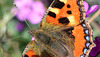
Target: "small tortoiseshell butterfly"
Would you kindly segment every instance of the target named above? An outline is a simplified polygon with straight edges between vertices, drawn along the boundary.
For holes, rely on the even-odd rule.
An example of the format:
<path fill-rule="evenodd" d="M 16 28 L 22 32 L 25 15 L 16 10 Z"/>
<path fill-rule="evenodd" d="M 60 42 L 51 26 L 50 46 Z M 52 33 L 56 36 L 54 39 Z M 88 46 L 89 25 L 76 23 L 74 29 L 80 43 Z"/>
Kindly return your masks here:
<path fill-rule="evenodd" d="M 28 32 L 30 33 L 32 37 L 35 37 L 35 40 L 31 41 L 26 47 L 22 55 L 22 57 L 88 57 L 90 51 L 94 45 L 93 43 L 92 36 L 92 30 L 88 22 L 84 20 L 85 18 L 85 13 L 83 4 L 83 0 L 54 0 L 48 9 L 43 18 L 41 22 L 40 29 L 38 30 L 32 30 Z"/>

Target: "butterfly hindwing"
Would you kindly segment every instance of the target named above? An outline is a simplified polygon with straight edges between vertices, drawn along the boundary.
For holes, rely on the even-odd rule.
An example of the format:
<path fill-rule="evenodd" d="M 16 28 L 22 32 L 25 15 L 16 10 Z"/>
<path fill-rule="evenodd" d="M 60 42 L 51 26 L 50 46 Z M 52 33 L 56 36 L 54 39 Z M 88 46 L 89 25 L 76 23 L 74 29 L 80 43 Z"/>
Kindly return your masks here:
<path fill-rule="evenodd" d="M 22 57 L 53 57 L 52 54 L 48 53 L 42 46 L 40 48 L 40 44 L 36 43 L 38 42 L 32 41 L 26 46 L 26 47 L 24 51 L 23 52 Z"/>
<path fill-rule="evenodd" d="M 38 57 L 38 54 L 37 56 L 36 52 L 33 51 L 40 51 L 38 49 L 34 50 L 36 49 L 33 47 L 37 47 L 38 48 L 39 47 L 35 46 L 34 41 L 32 41 L 28 44 L 27 45 L 24 51 L 23 52 L 22 57 L 33 57 L 31 56 L 36 57 L 34 56 Z"/>
<path fill-rule="evenodd" d="M 88 57 L 90 51 L 94 45 L 93 42 L 92 38 L 93 34 L 92 35 L 92 30 L 88 22 L 84 20 L 83 22 L 78 25 L 74 27 L 72 27 L 66 28 L 68 27 L 64 28 L 58 29 L 54 31 L 52 32 L 54 33 L 51 33 L 53 36 L 54 37 L 59 41 L 64 43 L 68 45 L 72 50 L 73 53 L 75 57 L 83 57 L 81 56 L 86 57 Z"/>
<path fill-rule="evenodd" d="M 75 40 L 74 44 L 75 48 L 74 51 L 73 51 L 75 56 L 78 57 L 88 57 L 90 51 L 93 46 L 94 46 L 92 38 L 93 34 L 92 36 L 92 30 L 89 24 L 87 24 L 89 23 L 84 20 L 83 22 L 78 25 L 79 26 L 74 27 L 74 31 L 73 29 L 72 34 L 73 35 L 75 36 Z"/>

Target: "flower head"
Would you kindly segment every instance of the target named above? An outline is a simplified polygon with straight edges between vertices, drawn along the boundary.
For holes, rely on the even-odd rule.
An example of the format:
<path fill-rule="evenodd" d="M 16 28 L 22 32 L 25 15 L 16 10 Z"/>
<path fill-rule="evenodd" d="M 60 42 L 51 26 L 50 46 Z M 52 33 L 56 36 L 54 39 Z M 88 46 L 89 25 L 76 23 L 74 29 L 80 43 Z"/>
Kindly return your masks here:
<path fill-rule="evenodd" d="M 16 30 L 19 31 L 19 32 L 24 30 L 24 26 L 25 27 L 23 23 L 19 22 L 16 24 Z"/>
<path fill-rule="evenodd" d="M 94 5 L 90 7 L 90 8 L 89 10 L 89 6 L 87 2 L 85 1 L 83 1 L 84 8 L 86 12 L 86 17 L 89 17 L 89 13 L 90 14 L 94 12 L 98 9 L 98 5 Z"/>
<path fill-rule="evenodd" d="M 90 57 L 96 57 L 96 55 L 100 54 L 100 41 L 98 37 L 97 36 L 93 42 L 97 45 L 93 48 L 92 49 L 90 53 Z"/>
<path fill-rule="evenodd" d="M 45 9 L 42 2 L 38 1 L 30 0 L 15 0 L 14 3 L 17 7 L 19 9 L 13 8 L 12 7 L 12 11 L 15 11 L 15 14 L 14 14 L 20 21 L 24 21 L 24 19 L 28 20 L 29 21 L 33 24 L 37 24 L 40 23 L 41 20 L 43 15 L 44 15 L 45 11 Z"/>

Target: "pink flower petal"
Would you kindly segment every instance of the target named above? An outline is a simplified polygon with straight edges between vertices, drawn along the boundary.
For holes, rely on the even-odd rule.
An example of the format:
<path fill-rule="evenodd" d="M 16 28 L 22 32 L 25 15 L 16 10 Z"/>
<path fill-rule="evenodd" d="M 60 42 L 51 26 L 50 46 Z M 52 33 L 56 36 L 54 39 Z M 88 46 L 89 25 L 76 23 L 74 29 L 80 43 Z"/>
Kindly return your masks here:
<path fill-rule="evenodd" d="M 19 9 L 22 7 L 31 6 L 33 2 L 33 0 L 15 0 L 14 3 Z"/>
<path fill-rule="evenodd" d="M 35 40 L 35 38 L 33 36 L 31 41 Z"/>
<path fill-rule="evenodd" d="M 31 13 L 31 9 L 29 8 L 28 8 L 22 7 L 24 8 L 20 8 L 20 9 L 17 14 L 18 15 L 16 15 L 19 20 L 22 21 L 26 21 L 23 19 L 27 19 L 30 13 Z"/>
<path fill-rule="evenodd" d="M 42 16 L 40 12 L 40 14 L 34 11 L 30 14 L 30 15 L 28 19 L 32 24 L 37 24 L 41 22 L 43 15 Z"/>
<path fill-rule="evenodd" d="M 45 9 L 43 3 L 39 1 L 37 1 L 33 3 L 32 7 L 35 12 L 40 13 L 40 11 L 43 15 L 45 13 Z"/>
<path fill-rule="evenodd" d="M 11 8 L 13 9 L 10 11 L 15 11 L 16 10 L 15 14 L 13 15 L 17 16 L 17 17 L 20 21 L 24 21 L 25 18 L 26 20 L 29 15 L 32 9 L 31 10 L 32 4 L 35 2 L 32 0 L 16 0 L 14 1 L 15 5 L 19 8 Z"/>
<path fill-rule="evenodd" d="M 85 1 L 83 1 L 84 8 L 87 13 L 89 6 L 87 2 Z"/>
<path fill-rule="evenodd" d="M 17 17 L 20 21 L 24 21 L 24 19 L 25 19 L 29 20 L 32 24 L 36 24 L 40 23 L 41 20 L 45 12 L 45 9 L 43 3 L 39 1 L 27 0 L 16 0 L 14 1 L 16 5 L 18 8 L 17 12 L 16 12 L 15 16 L 17 16 Z M 14 10 L 15 9 L 11 10 L 14 11 Z"/>
<path fill-rule="evenodd" d="M 98 9 L 98 5 L 95 5 L 91 6 L 92 7 L 88 10 L 87 14 L 90 14 L 94 12 Z"/>
<path fill-rule="evenodd" d="M 36 24 L 40 23 L 43 16 L 45 12 L 45 9 L 42 3 L 43 2 L 37 1 L 33 3 L 35 4 L 32 5 L 32 10 L 28 19 L 32 24 Z"/>

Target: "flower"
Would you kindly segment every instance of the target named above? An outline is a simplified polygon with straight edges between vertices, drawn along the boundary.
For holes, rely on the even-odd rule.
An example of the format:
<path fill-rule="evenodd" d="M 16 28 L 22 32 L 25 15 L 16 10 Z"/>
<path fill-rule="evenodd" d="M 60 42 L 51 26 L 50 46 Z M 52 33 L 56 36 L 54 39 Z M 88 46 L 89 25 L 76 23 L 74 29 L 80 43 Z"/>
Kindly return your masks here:
<path fill-rule="evenodd" d="M 89 13 L 90 14 L 94 12 L 98 9 L 98 5 L 94 5 L 89 8 L 91 9 L 88 9 L 89 7 L 88 3 L 85 1 L 83 1 L 84 8 L 86 12 L 86 17 L 89 17 Z"/>
<path fill-rule="evenodd" d="M 92 49 L 90 53 L 90 57 L 96 57 L 96 55 L 100 54 L 100 41 L 98 37 L 95 37 L 95 40 L 93 42 L 97 45 L 93 48 Z"/>
<path fill-rule="evenodd" d="M 32 37 L 31 41 L 36 40 L 34 39 L 36 38 Z"/>
<path fill-rule="evenodd" d="M 29 19 L 28 20 L 33 24 L 41 23 L 40 22 L 45 12 L 45 10 L 42 3 L 38 1 L 38 2 L 33 3 L 32 7 L 34 7 L 32 8 L 35 10 L 31 11 L 29 18 L 28 16 Z"/>
<path fill-rule="evenodd" d="M 24 26 L 25 27 L 23 23 L 19 22 L 16 24 L 16 30 L 19 31 L 19 32 L 24 30 Z"/>
<path fill-rule="evenodd" d="M 12 11 L 15 11 L 15 14 L 14 14 L 20 21 L 24 21 L 24 19 L 25 19 L 31 22 L 32 24 L 36 24 L 40 23 L 41 20 L 45 12 L 45 9 L 42 2 L 38 1 L 30 0 L 15 0 L 14 3 L 17 7 L 19 9 L 13 8 L 12 7 Z"/>

